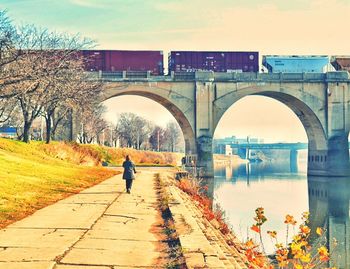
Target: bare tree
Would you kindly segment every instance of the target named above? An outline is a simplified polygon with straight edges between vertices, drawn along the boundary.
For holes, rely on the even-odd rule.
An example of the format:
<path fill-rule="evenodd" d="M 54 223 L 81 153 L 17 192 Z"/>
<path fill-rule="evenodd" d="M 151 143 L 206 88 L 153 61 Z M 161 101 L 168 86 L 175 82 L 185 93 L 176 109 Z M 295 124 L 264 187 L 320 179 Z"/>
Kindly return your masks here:
<path fill-rule="evenodd" d="M 8 121 L 12 113 L 16 107 L 16 102 L 9 98 L 13 96 L 11 90 L 8 86 L 12 84 L 17 79 L 8 71 L 8 65 L 17 59 L 18 52 L 15 48 L 15 44 L 17 36 L 15 27 L 12 24 L 8 16 L 7 15 L 6 11 L 0 11 L 0 123 L 4 123 Z"/>
<path fill-rule="evenodd" d="M 137 118 L 137 115 L 133 113 L 121 113 L 116 128 L 118 134 L 120 138 L 125 140 L 126 141 L 127 147 L 133 147 L 135 143 L 136 139 L 136 136 L 134 132 L 135 128 L 135 124 L 134 124 Z"/>
<path fill-rule="evenodd" d="M 175 152 L 180 139 L 181 131 L 177 123 L 173 121 L 172 121 L 168 123 L 165 130 L 165 135 L 166 139 L 165 143 L 166 143 L 168 147 L 168 151 Z"/>
<path fill-rule="evenodd" d="M 79 88 L 83 79 L 83 63 L 78 54 L 78 49 L 84 48 L 91 44 L 90 40 L 82 39 L 78 36 L 69 36 L 48 31 L 47 29 L 41 29 L 31 25 L 18 28 L 18 49 L 21 52 L 16 61 L 12 62 L 8 68 L 14 75 L 21 78 L 19 82 L 10 85 L 11 91 L 14 97 L 17 101 L 22 112 L 24 124 L 23 129 L 23 141 L 28 142 L 33 121 L 45 111 L 48 133 L 47 138 L 48 142 L 50 141 L 51 119 L 60 104 L 65 104 L 65 108 L 61 110 L 64 117 L 69 109 L 66 105 L 74 102 L 68 102 L 69 97 L 75 101 L 79 95 L 74 92 L 69 92 L 68 90 L 76 89 L 85 90 L 85 88 Z M 68 91 L 62 91 L 64 87 Z"/>
<path fill-rule="evenodd" d="M 164 150 L 165 141 L 166 141 L 165 131 L 162 127 L 158 126 L 156 126 L 153 130 L 151 134 L 150 133 L 149 141 L 151 145 L 153 150 L 160 151 Z"/>
<path fill-rule="evenodd" d="M 53 138 L 56 130 L 61 121 L 71 114 L 73 110 L 79 110 L 80 106 L 88 107 L 92 109 L 101 92 L 101 84 L 98 82 L 89 81 L 84 73 L 81 60 L 75 60 L 70 65 L 68 71 L 63 72 L 57 77 L 55 82 L 49 90 L 49 96 L 44 108 L 44 114 L 46 122 L 46 142 L 49 143 L 51 138 Z"/>
<path fill-rule="evenodd" d="M 108 126 L 107 122 L 103 118 L 103 114 L 105 111 L 105 107 L 100 103 L 95 102 L 93 106 L 82 106 L 78 112 L 78 116 L 81 122 L 81 131 L 79 135 L 78 133 L 78 138 L 80 143 L 89 144 L 96 140 L 100 145 L 100 135 Z"/>
<path fill-rule="evenodd" d="M 8 122 L 12 114 L 16 108 L 16 104 L 15 100 L 6 98 L 2 99 L 0 97 L 0 124 L 2 124 Z"/>
<path fill-rule="evenodd" d="M 8 67 L 12 62 L 16 61 L 20 52 L 16 47 L 18 39 L 18 35 L 16 29 L 12 23 L 7 15 L 6 11 L 2 10 L 0 13 L 0 99 L 12 97 L 13 93 L 11 90 L 11 85 L 16 83 L 22 79 L 11 72 Z"/>
<path fill-rule="evenodd" d="M 133 113 L 122 113 L 119 118 L 116 128 L 116 132 L 120 138 L 126 142 L 126 147 L 133 147 L 140 150 L 142 144 L 148 141 L 151 131 L 151 126 L 150 122 L 139 116 Z"/>

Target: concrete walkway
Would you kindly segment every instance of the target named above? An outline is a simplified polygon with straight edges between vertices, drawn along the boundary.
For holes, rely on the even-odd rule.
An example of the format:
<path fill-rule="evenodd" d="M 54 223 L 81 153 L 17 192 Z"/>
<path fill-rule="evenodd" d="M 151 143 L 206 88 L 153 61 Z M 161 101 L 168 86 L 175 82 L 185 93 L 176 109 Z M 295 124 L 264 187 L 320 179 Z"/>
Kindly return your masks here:
<path fill-rule="evenodd" d="M 157 196 L 154 187 L 154 173 L 147 169 L 143 169 L 135 181 L 131 194 L 125 194 L 124 189 L 124 180 L 118 175 L 84 191 L 40 210 L 28 217 L 7 227 L 6 229 L 0 230 L 0 269 L 95 269 L 120 268 L 163 268 L 164 263 L 165 247 L 161 241 L 160 217 L 156 205 Z"/>

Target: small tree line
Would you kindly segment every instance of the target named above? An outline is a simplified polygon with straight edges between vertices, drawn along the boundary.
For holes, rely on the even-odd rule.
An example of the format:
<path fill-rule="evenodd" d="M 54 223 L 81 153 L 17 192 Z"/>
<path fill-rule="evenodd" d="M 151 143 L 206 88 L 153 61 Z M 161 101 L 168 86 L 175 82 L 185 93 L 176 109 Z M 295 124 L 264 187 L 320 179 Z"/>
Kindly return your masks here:
<path fill-rule="evenodd" d="M 181 131 L 177 123 L 173 121 L 168 122 L 164 128 L 133 113 L 122 113 L 119 118 L 115 127 L 114 134 L 115 142 L 117 139 L 122 147 L 131 147 L 137 149 L 145 149 L 157 151 L 171 151 L 169 152 L 183 151 L 183 142 L 181 139 Z"/>
<path fill-rule="evenodd" d="M 69 35 L 30 25 L 15 26 L 7 15 L 6 11 L 0 11 L 0 124 L 5 124 L 17 127 L 19 139 L 25 142 L 29 142 L 34 121 L 40 117 L 45 118 L 46 130 L 46 142 L 49 143 L 51 139 L 54 139 L 60 126 L 72 121 L 72 112 L 78 118 L 85 119 L 88 114 L 93 114 L 98 107 L 96 100 L 101 91 L 101 83 L 89 81 L 84 71 L 84 60 L 78 50 L 91 48 L 95 45 L 93 41 L 76 35 Z"/>
<path fill-rule="evenodd" d="M 124 147 L 142 150 L 177 152 L 183 152 L 184 148 L 184 142 L 181 133 L 181 129 L 175 121 L 168 122 L 164 128 L 136 114 L 128 112 L 120 114 L 115 124 L 111 124 L 105 121 L 102 116 L 105 109 L 103 105 L 100 105 L 95 109 L 95 113 L 87 114 L 81 122 L 81 129 L 78 133 L 78 139 L 80 143 L 87 144 L 96 143 L 102 145 L 114 147 Z"/>

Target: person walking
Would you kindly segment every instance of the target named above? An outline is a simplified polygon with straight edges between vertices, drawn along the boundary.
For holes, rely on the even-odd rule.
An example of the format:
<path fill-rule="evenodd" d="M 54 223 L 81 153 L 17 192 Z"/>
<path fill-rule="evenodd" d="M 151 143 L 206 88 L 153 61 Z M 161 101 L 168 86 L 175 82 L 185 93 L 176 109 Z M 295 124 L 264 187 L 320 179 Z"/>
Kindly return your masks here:
<path fill-rule="evenodd" d="M 132 182 L 135 178 L 135 173 L 137 173 L 135 167 L 134 163 L 131 161 L 129 155 L 127 155 L 125 160 L 123 163 L 124 172 L 123 173 L 123 178 L 126 182 L 126 192 L 130 194 L 132 185 Z"/>
<path fill-rule="evenodd" d="M 182 156 L 181 163 L 182 170 L 185 170 L 186 161 L 186 157 L 184 156 L 183 158 Z"/>

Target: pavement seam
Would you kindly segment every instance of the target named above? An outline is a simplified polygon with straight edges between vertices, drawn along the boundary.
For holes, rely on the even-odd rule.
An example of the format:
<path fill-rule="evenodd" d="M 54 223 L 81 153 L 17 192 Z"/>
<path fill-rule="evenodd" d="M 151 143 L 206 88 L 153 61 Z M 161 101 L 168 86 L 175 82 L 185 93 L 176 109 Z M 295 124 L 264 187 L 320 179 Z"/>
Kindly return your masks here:
<path fill-rule="evenodd" d="M 73 263 L 61 263 L 57 264 L 57 262 L 52 269 L 55 269 L 56 267 L 56 265 L 71 266 L 81 266 L 94 268 L 99 267 L 107 267 L 112 269 L 115 268 L 114 265 L 104 265 L 106 264 L 102 265 L 103 264 L 99 265 L 93 264 Z"/>
<path fill-rule="evenodd" d="M 71 245 L 62 255 L 56 256 L 55 260 L 56 264 L 64 264 L 60 262 L 74 247 L 74 246 L 82 240 L 88 232 L 92 230 L 92 229 L 96 224 L 104 215 L 111 205 L 115 203 L 123 193 L 124 192 L 117 192 L 118 194 L 105 209 L 102 213 L 93 223 L 89 228 L 85 230 L 85 231 L 76 242 Z M 55 265 L 54 268 L 56 267 Z M 111 268 L 113 268 L 112 266 Z"/>
<path fill-rule="evenodd" d="M 111 214 L 105 214 L 105 216 L 107 216 L 118 217 L 131 219 L 138 220 L 139 218 L 129 216 L 125 215 Z"/>
<path fill-rule="evenodd" d="M 6 229 L 10 230 L 11 228 L 11 230 L 20 229 L 30 229 L 45 230 L 49 229 L 66 230 L 89 230 L 89 228 L 81 228 L 77 227 L 77 228 L 57 227 L 27 227 L 7 227 Z"/>

